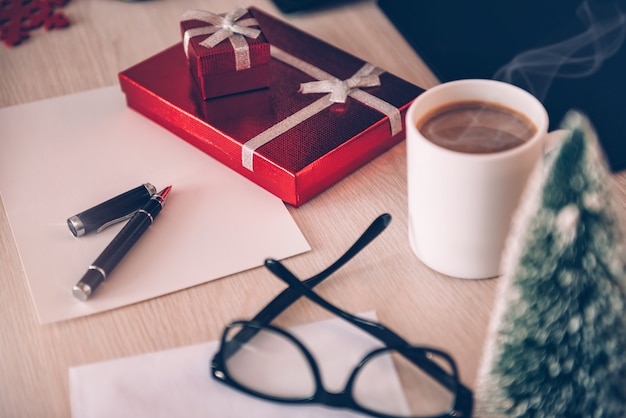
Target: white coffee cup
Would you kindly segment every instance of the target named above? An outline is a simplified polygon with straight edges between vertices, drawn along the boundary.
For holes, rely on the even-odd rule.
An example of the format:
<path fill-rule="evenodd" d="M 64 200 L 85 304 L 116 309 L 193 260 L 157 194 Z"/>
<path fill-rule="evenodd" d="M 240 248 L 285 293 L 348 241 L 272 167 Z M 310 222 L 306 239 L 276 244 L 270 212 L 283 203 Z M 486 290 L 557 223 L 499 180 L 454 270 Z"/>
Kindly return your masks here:
<path fill-rule="evenodd" d="M 436 271 L 456 278 L 475 279 L 495 277 L 500 274 L 500 259 L 511 220 L 531 172 L 543 154 L 548 130 L 548 115 L 540 101 L 524 90 L 507 83 L 491 80 L 469 79 L 445 83 L 429 89 L 414 100 L 406 115 L 408 187 L 409 238 L 412 249 L 422 262 Z M 464 101 L 481 101 L 495 103 L 522 114 L 536 126 L 536 133 L 521 145 L 505 151 L 477 154 L 454 151 L 435 144 L 422 135 L 416 125 L 435 110 L 448 104 Z"/>

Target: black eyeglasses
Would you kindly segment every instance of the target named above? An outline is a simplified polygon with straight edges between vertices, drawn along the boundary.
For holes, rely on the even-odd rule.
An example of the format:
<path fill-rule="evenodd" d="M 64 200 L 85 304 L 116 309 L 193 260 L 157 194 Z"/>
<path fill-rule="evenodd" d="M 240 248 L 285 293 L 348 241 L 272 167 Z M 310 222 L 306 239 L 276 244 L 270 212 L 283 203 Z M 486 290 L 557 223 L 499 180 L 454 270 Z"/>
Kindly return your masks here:
<path fill-rule="evenodd" d="M 269 259 L 264 263 L 266 267 L 289 286 L 256 315 L 252 321 L 236 321 L 227 326 L 222 336 L 220 348 L 214 357 L 211 366 L 212 375 L 219 381 L 245 393 L 276 402 L 296 404 L 314 403 L 350 409 L 378 417 L 471 417 L 473 402 L 472 392 L 460 382 L 455 362 L 447 353 L 433 348 L 412 345 L 382 324 L 352 315 L 331 304 L 311 289 L 347 262 L 385 229 L 391 219 L 391 215 L 385 214 L 377 218 L 348 251 L 324 271 L 302 282 L 277 260 Z M 317 304 L 373 336 L 385 345 L 368 353 L 353 370 L 343 390 L 338 393 L 331 393 L 324 388 L 317 363 L 306 347 L 294 335 L 268 323 L 302 296 Z M 388 374 L 400 379 L 407 402 L 388 402 Z"/>

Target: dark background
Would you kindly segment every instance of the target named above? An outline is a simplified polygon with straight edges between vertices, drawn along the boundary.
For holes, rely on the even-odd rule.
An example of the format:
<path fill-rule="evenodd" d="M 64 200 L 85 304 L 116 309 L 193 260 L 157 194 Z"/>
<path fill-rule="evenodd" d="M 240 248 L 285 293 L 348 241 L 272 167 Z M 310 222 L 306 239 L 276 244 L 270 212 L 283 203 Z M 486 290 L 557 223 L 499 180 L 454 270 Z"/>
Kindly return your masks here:
<path fill-rule="evenodd" d="M 510 82 L 530 91 L 544 103 L 550 116 L 552 129 L 558 128 L 565 113 L 571 109 L 577 109 L 586 114 L 595 127 L 612 169 L 616 171 L 626 169 L 626 49 L 623 44 L 626 33 L 626 0 L 607 1 L 547 0 L 476 0 L 472 1 L 456 0 L 378 0 L 378 5 L 441 81 L 468 78 L 495 78 Z M 532 70 L 555 70 L 560 74 L 570 75 L 590 69 L 590 63 L 602 63 L 592 74 L 581 74 L 577 77 L 542 75 L 542 80 L 535 74 L 531 75 L 533 82 L 540 81 L 541 89 L 531 86 L 519 75 L 509 79 L 495 76 L 498 71 L 520 53 L 567 41 L 570 45 L 574 40 L 590 38 L 590 22 L 594 23 L 594 31 L 598 34 L 611 23 L 616 29 L 575 52 L 566 66 L 547 68 L 542 65 L 532 65 Z M 612 55 L 597 61 L 585 61 L 580 58 L 598 57 L 603 49 L 606 56 L 611 50 Z M 546 60 L 555 56 L 543 54 L 525 54 L 530 57 Z M 590 11 L 593 17 L 587 20 Z"/>

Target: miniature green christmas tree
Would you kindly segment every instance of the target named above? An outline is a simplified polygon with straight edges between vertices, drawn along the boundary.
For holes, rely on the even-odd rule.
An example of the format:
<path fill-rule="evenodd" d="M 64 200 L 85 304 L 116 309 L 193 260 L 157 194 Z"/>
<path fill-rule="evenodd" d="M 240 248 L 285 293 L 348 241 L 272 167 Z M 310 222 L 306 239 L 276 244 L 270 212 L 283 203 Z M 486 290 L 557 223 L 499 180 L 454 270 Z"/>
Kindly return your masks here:
<path fill-rule="evenodd" d="M 614 201 L 612 180 L 604 157 L 600 150 L 595 133 L 584 115 L 571 111 L 562 123 L 568 137 L 546 157 L 545 163 L 532 177 L 512 228 L 503 259 L 504 273 L 502 277 L 477 383 L 477 417 L 626 417 L 626 270 L 625 229 Z"/>

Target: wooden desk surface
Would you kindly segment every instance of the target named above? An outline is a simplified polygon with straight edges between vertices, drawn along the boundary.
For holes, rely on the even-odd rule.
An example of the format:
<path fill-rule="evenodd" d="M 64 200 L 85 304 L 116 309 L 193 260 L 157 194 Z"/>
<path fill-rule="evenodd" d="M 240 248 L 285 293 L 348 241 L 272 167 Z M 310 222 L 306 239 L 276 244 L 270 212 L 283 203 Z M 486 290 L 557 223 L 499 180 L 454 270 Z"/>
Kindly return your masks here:
<path fill-rule="evenodd" d="M 413 255 L 408 245 L 405 146 L 403 142 L 304 206 L 289 210 L 313 248 L 310 252 L 287 260 L 285 264 L 303 279 L 317 273 L 339 256 L 377 215 L 387 211 L 395 218 L 389 228 L 366 250 L 318 288 L 320 293 L 350 312 L 377 310 L 380 320 L 414 343 L 440 347 L 450 352 L 459 363 L 462 380 L 473 387 L 498 279 L 469 281 L 447 278 L 428 269 Z M 209 341 L 217 339 L 225 324 L 234 319 L 249 318 L 285 287 L 261 267 L 136 305 L 84 318 L 42 326 L 38 323 L 3 206 L 0 211 L 0 417 L 70 417 L 68 371 L 71 366 Z M 118 72 L 179 41 L 178 17 L 188 8 L 210 9 L 219 13 L 239 5 L 236 1 L 156 1 L 133 3 L 111 0 L 73 0 L 62 10 L 73 22 L 67 29 L 45 32 L 44 28 L 33 32 L 30 40 L 15 48 L 0 46 L 0 107 L 116 84 Z M 283 17 L 269 0 L 258 0 L 253 4 L 286 20 L 308 32 L 426 89 L 438 82 L 372 1 L 365 1 L 334 9 Z M 302 300 L 278 318 L 282 325 L 298 324 L 329 317 L 327 313 Z M 626 171 L 616 175 L 621 206 L 626 208 Z"/>

